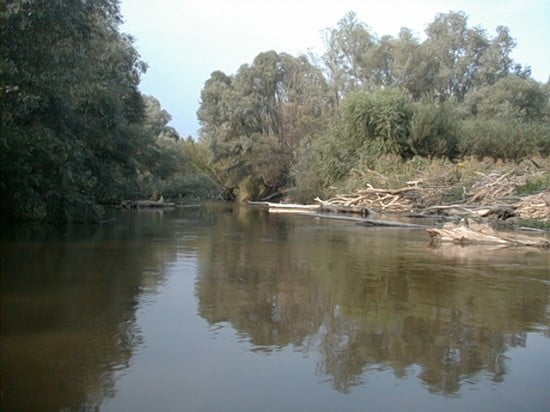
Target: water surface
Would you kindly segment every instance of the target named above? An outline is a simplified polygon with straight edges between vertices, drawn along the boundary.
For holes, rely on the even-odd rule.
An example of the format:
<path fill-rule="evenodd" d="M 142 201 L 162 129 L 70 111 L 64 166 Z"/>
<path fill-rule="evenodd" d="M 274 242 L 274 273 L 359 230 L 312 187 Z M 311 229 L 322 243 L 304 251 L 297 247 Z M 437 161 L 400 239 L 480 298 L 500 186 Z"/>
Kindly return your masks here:
<path fill-rule="evenodd" d="M 2 410 L 203 411 L 258 411 L 411 410 L 550 411 L 548 384 L 550 365 L 550 253 L 531 249 L 506 249 L 447 247 L 432 249 L 423 230 L 360 227 L 348 222 L 324 221 L 305 216 L 274 216 L 257 209 L 212 204 L 204 208 L 114 213 L 115 220 L 102 225 L 65 227 L 21 226 L 4 231 L 1 244 Z"/>

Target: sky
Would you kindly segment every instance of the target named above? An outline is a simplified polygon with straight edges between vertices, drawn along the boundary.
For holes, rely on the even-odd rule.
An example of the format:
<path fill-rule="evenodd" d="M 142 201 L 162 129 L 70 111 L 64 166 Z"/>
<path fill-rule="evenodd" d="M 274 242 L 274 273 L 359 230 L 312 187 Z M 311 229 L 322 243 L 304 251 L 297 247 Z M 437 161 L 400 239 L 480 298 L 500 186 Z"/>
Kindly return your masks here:
<path fill-rule="evenodd" d="M 258 53 L 269 50 L 297 55 L 310 51 L 319 55 L 323 53 L 322 33 L 324 29 L 334 27 L 347 12 L 354 11 L 359 21 L 366 23 L 376 35 L 397 35 L 401 27 L 409 27 L 420 40 L 424 39 L 424 31 L 438 12 L 463 11 L 469 16 L 469 27 L 482 26 L 492 38 L 498 25 L 507 26 L 518 44 L 511 56 L 518 62 L 531 67 L 533 78 L 544 83 L 550 78 L 550 0 L 303 0 L 155 0 L 121 0 L 121 11 L 124 21 L 120 31 L 134 36 L 136 47 L 149 68 L 142 78 L 140 88 L 143 93 L 155 96 L 172 116 L 171 124 L 182 137 L 198 137 L 199 124 L 196 115 L 200 102 L 200 92 L 205 82 L 214 70 L 221 70 L 227 74 L 234 74 L 242 64 L 251 62 Z"/>

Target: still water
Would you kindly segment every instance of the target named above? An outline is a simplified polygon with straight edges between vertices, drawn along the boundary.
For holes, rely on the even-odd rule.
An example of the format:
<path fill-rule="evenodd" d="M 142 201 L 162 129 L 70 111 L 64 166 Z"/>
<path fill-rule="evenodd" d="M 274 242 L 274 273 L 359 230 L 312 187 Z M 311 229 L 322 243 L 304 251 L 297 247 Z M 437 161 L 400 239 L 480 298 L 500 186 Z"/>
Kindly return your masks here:
<path fill-rule="evenodd" d="M 1 410 L 72 411 L 370 411 L 393 410 L 422 411 L 550 411 L 550 253 L 527 249 L 494 250 L 453 246 L 431 249 L 424 230 L 360 227 L 348 222 L 317 220 L 306 216 L 270 215 L 258 209 L 212 204 L 205 207 L 168 211 L 116 212 L 110 222 L 101 225 L 64 227 L 18 226 L 1 234 Z"/>

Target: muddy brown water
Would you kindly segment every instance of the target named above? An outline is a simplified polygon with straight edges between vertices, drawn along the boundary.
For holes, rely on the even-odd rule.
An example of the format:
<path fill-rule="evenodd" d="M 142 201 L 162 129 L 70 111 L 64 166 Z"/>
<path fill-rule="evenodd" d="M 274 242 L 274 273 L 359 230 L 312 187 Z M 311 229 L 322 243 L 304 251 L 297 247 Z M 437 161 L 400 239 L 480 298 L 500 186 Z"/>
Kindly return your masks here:
<path fill-rule="evenodd" d="M 113 220 L 103 225 L 55 227 L 29 225 L 6 228 L 1 235 L 1 410 L 72 411 L 337 411 L 392 410 L 425 411 L 550 411 L 550 253 L 531 249 L 464 248 L 459 246 L 429 248 L 429 237 L 423 229 L 367 228 L 348 222 L 314 219 L 308 216 L 270 215 L 261 210 L 230 205 L 210 204 L 204 207 L 165 211 L 113 212 Z"/>

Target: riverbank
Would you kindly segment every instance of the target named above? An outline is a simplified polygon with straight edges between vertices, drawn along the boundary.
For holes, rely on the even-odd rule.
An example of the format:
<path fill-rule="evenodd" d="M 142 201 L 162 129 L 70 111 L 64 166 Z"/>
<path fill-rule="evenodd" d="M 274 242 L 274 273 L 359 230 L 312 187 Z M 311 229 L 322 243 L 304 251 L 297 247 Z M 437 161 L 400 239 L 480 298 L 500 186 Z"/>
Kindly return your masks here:
<path fill-rule="evenodd" d="M 457 163 L 441 160 L 414 159 L 407 162 L 400 162 L 390 157 L 378 161 L 373 169 L 365 167 L 354 169 L 352 175 L 330 194 L 323 199 L 317 198 L 317 202 L 329 207 L 389 214 L 395 213 L 415 217 L 440 217 L 449 219 L 470 217 L 483 219 L 499 226 L 507 226 L 511 228 L 527 227 L 531 228 L 550 229 L 550 158 L 530 158 L 519 163 L 469 159 Z"/>

